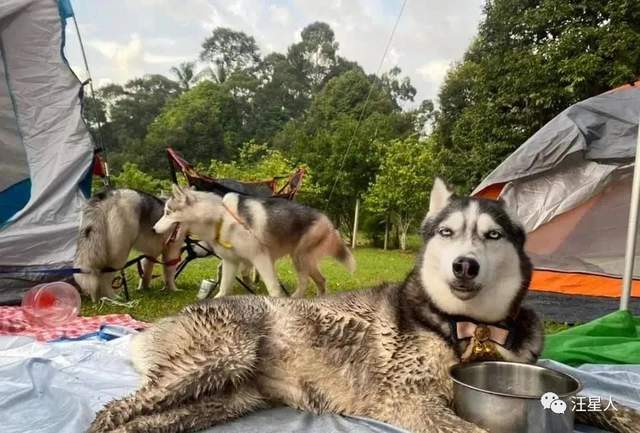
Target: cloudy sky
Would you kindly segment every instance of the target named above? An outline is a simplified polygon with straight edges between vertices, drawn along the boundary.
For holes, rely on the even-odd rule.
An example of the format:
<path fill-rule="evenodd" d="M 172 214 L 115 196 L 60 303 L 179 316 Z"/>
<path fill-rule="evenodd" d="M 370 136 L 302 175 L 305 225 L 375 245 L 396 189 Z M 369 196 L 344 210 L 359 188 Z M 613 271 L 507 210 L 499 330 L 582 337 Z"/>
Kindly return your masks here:
<path fill-rule="evenodd" d="M 184 61 L 197 59 L 203 41 L 215 27 L 222 26 L 242 31 L 254 36 L 263 53 L 274 51 L 285 52 L 287 46 L 299 39 L 300 31 L 308 24 L 315 21 L 325 21 L 334 29 L 342 57 L 358 61 L 369 72 L 376 71 L 403 0 L 107 0 L 73 0 L 73 4 L 85 45 L 90 67 L 96 83 L 122 82 L 145 73 L 169 73 L 170 67 Z M 382 71 L 398 65 L 411 79 L 418 92 L 415 102 L 434 97 L 449 65 L 460 58 L 475 34 L 481 16 L 482 0 L 408 0 Z M 70 63 L 76 71 L 84 71 L 73 26 L 69 26 L 67 52 Z"/>

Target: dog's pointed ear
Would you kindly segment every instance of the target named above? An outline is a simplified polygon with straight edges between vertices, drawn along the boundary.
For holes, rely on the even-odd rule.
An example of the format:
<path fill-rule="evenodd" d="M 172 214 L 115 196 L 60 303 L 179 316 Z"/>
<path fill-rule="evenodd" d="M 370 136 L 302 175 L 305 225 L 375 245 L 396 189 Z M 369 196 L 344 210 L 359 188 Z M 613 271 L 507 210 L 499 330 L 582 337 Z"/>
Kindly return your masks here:
<path fill-rule="evenodd" d="M 182 193 L 183 199 L 186 205 L 190 205 L 195 202 L 195 199 L 194 190 L 190 188 L 184 188 L 183 190 L 182 188 Z"/>
<path fill-rule="evenodd" d="M 181 187 L 177 184 L 173 183 L 172 186 L 172 197 L 177 199 L 181 197 L 183 195 L 183 191 Z"/>
<path fill-rule="evenodd" d="M 433 186 L 430 195 L 429 209 L 426 218 L 430 218 L 436 215 L 447 206 L 448 203 L 453 194 L 449 189 L 443 180 L 438 177 L 437 176 L 434 180 Z"/>

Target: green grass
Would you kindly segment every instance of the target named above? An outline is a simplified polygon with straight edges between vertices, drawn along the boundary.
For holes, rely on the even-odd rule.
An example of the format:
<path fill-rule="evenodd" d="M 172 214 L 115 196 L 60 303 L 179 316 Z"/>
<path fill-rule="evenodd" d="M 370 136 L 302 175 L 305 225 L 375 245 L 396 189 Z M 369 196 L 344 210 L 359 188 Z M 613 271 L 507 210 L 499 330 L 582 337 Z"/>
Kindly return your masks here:
<path fill-rule="evenodd" d="M 163 284 L 162 277 L 154 278 L 150 288 L 144 291 L 137 291 L 138 277 L 134 268 L 128 271 L 129 290 L 132 300 L 136 301 L 136 305 L 131 308 L 107 304 L 93 303 L 87 298 L 83 298 L 82 315 L 86 316 L 99 314 L 126 313 L 139 320 L 150 321 L 176 313 L 188 304 L 196 302 L 196 296 L 202 279 L 215 277 L 218 260 L 213 258 L 193 260 L 175 282 L 181 292 L 170 292 L 160 290 Z M 329 293 L 333 293 L 374 286 L 386 281 L 393 282 L 402 280 L 413 266 L 415 252 L 388 251 L 370 248 L 359 248 L 354 253 L 357 263 L 357 271 L 351 276 L 342 265 L 330 259 L 324 260 L 321 264 L 321 269 L 328 281 L 327 288 Z M 279 261 L 277 267 L 279 278 L 290 293 L 294 290 L 296 278 L 291 261 L 287 258 Z M 242 294 L 247 292 L 236 283 L 235 293 Z M 307 293 L 309 297 L 315 292 L 315 286 L 311 283 Z M 264 286 L 258 285 L 258 293 L 266 294 Z M 161 271 L 157 265 L 154 270 L 158 275 Z"/>
<path fill-rule="evenodd" d="M 568 329 L 572 326 L 570 324 L 550 321 L 545 321 L 544 326 L 545 324 L 545 334 L 549 335 L 552 334 Z"/>
<path fill-rule="evenodd" d="M 163 284 L 162 277 L 154 278 L 150 288 L 144 291 L 137 291 L 138 278 L 135 269 L 129 269 L 129 289 L 132 300 L 137 304 L 130 308 L 108 304 L 92 303 L 88 298 L 84 298 L 81 314 L 85 316 L 116 313 L 126 313 L 139 320 L 150 321 L 176 313 L 189 304 L 196 302 L 196 296 L 202 279 L 215 277 L 218 261 L 214 257 L 192 261 L 175 282 L 181 292 L 170 292 L 160 290 Z M 321 269 L 328 282 L 328 293 L 334 293 L 375 286 L 383 282 L 397 282 L 403 280 L 414 264 L 415 256 L 415 249 L 404 252 L 397 250 L 386 251 L 372 248 L 357 248 L 354 253 L 357 263 L 357 271 L 351 276 L 342 265 L 330 259 L 324 260 L 321 264 Z M 294 290 L 296 278 L 291 261 L 287 258 L 278 262 L 277 268 L 279 277 L 290 293 Z M 545 333 L 550 334 L 569 328 L 568 325 L 555 322 L 545 322 Z M 247 293 L 242 287 L 236 284 L 233 293 L 240 294 Z M 307 295 L 312 296 L 315 292 L 315 286 L 310 284 Z M 258 293 L 267 294 L 261 283 L 258 287 Z M 155 273 L 161 273 L 160 267 L 156 265 Z"/>

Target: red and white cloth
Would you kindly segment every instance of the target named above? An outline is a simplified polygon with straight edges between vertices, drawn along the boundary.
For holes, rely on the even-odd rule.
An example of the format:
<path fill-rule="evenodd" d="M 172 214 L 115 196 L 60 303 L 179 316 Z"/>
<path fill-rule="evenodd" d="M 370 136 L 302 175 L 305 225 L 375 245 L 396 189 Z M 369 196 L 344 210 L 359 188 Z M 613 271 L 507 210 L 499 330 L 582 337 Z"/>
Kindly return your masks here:
<path fill-rule="evenodd" d="M 108 323 L 108 324 L 125 326 L 136 329 L 140 329 L 145 328 L 149 324 L 133 319 L 129 314 L 115 314 L 87 317 L 76 317 L 64 324 L 55 327 L 41 326 L 33 324 L 26 318 L 21 307 L 0 306 L 0 335 L 19 335 L 30 336 L 40 341 L 46 341 L 55 340 L 63 337 L 74 338 L 99 331 L 101 325 Z"/>

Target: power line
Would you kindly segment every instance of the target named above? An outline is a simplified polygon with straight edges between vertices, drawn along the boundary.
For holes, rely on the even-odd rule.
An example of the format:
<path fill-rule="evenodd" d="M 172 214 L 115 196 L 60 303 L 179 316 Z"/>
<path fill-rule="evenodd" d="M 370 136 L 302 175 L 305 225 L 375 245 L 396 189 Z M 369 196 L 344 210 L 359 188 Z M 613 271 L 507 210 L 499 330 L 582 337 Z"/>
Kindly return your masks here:
<path fill-rule="evenodd" d="M 338 172 L 331 189 L 324 210 L 326 212 L 336 186 L 343 169 L 346 158 L 349 153 L 351 147 L 364 116 L 368 102 L 371 96 L 375 83 L 374 81 L 371 85 L 360 114 L 355 128 L 342 159 Z M 402 15 L 408 0 L 404 0 L 398 14 L 391 33 L 390 34 L 384 51 L 375 75 L 378 76 L 381 70 L 390 47 Z"/>

